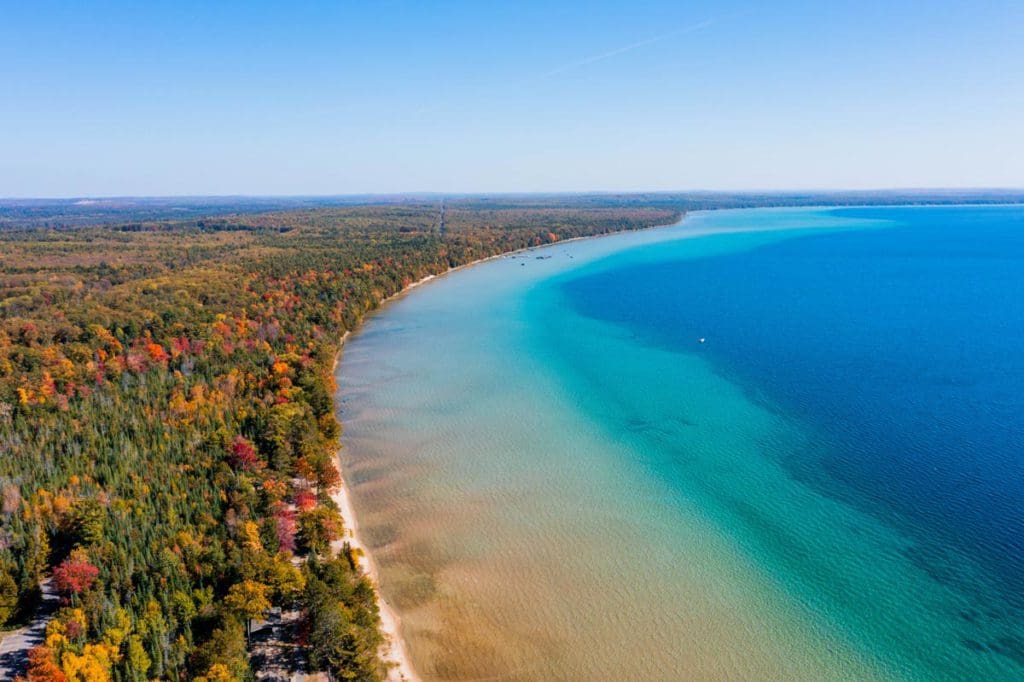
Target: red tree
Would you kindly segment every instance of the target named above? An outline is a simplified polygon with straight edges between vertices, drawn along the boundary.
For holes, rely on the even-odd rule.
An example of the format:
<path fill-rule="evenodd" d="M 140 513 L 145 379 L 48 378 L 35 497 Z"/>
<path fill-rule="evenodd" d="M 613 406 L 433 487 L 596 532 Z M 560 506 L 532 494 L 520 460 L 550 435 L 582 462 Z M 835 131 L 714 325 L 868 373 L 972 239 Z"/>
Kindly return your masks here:
<path fill-rule="evenodd" d="M 295 495 L 295 503 L 300 511 L 307 511 L 315 507 L 317 503 L 317 499 L 315 494 L 308 490 L 300 490 Z"/>
<path fill-rule="evenodd" d="M 54 568 L 53 577 L 54 585 L 58 591 L 68 596 L 76 596 L 91 587 L 99 575 L 99 569 L 91 564 L 87 559 L 81 556 L 77 556 L 73 555 Z"/>
<path fill-rule="evenodd" d="M 229 449 L 232 465 L 237 469 L 248 471 L 256 469 L 259 465 L 260 461 L 253 444 L 242 436 L 236 436 Z"/>

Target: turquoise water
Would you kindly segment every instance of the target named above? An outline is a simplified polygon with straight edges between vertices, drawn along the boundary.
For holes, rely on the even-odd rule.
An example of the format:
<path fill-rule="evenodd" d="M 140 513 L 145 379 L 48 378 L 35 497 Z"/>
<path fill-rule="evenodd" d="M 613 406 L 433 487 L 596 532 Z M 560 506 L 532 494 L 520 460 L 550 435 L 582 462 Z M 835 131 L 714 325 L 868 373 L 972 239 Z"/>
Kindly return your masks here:
<path fill-rule="evenodd" d="M 673 228 L 566 244 L 454 273 L 386 307 L 350 342 L 339 370 L 345 434 L 343 460 L 363 532 L 381 569 L 383 594 L 397 609 L 415 666 L 428 679 L 1018 679 L 1024 671 L 1021 596 L 1021 366 L 1022 211 L 1019 207 L 731 211 L 697 214 Z"/>

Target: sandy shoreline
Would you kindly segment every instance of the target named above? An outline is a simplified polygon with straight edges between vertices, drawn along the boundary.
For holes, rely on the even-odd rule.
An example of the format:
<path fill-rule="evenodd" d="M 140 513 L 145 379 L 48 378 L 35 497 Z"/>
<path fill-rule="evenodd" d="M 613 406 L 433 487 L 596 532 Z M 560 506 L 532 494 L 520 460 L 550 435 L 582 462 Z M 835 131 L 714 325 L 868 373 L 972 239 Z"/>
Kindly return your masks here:
<path fill-rule="evenodd" d="M 345 524 L 344 537 L 332 544 L 332 549 L 337 553 L 347 541 L 353 549 L 357 549 L 356 558 L 360 567 L 374 584 L 381 623 L 380 628 L 387 641 L 380 654 L 388 668 L 387 681 L 392 682 L 419 682 L 420 678 L 413 667 L 402 636 L 400 618 L 385 598 L 380 588 L 379 572 L 371 554 L 359 536 L 358 525 L 341 460 L 340 449 L 336 457 L 336 464 L 341 475 L 341 483 L 337 491 L 330 496 L 338 506 Z M 436 278 L 438 275 L 430 274 L 416 281 L 381 302 L 381 306 Z M 341 338 L 339 350 L 332 368 L 332 374 L 337 370 L 346 342 L 353 332 L 347 330 Z M 442 275 L 489 260 L 500 255 L 477 260 L 457 268 L 451 268 Z"/>
<path fill-rule="evenodd" d="M 333 543 L 335 548 L 340 549 L 346 541 L 354 549 L 358 549 L 356 559 L 363 571 L 368 575 L 375 586 L 381 624 L 381 630 L 387 640 L 381 655 L 389 669 L 386 679 L 395 682 L 416 682 L 420 680 L 411 664 L 400 629 L 399 617 L 385 599 L 379 588 L 379 573 L 369 553 L 359 537 L 357 520 L 353 510 L 347 484 L 343 478 L 338 491 L 331 496 L 338 506 L 345 522 L 345 533 L 342 539 Z"/>
<path fill-rule="evenodd" d="M 345 486 L 335 498 L 346 518 L 348 539 L 354 547 L 361 547 L 365 557 L 360 561 L 378 588 L 378 601 L 381 613 L 382 629 L 389 641 L 388 647 L 382 651 L 383 658 L 393 665 L 388 680 L 412 680 L 421 679 L 417 674 L 410 658 L 406 641 L 402 636 L 402 625 L 401 618 L 394 608 L 388 604 L 380 587 L 379 572 L 370 554 L 358 538 L 356 515 L 349 490 Z M 526 252 L 545 249 L 568 242 L 623 234 L 623 231 L 606 234 L 575 238 L 553 243 L 511 251 L 479 259 L 436 275 L 429 275 L 408 285 L 401 290 L 383 300 L 373 312 L 379 312 L 385 304 L 402 297 L 410 291 L 429 281 L 463 268 L 471 267 L 490 260 L 509 257 Z M 695 238 L 712 234 L 766 231 L 776 231 L 779 227 L 739 226 L 714 227 L 698 224 L 689 226 L 685 238 Z M 335 369 L 340 363 L 345 345 L 351 335 L 347 331 L 342 338 L 338 356 L 335 361 Z M 641 232 L 680 225 L 681 220 L 668 225 L 654 226 L 636 232 Z M 801 224 L 796 224 L 785 229 L 799 231 L 810 228 Z M 421 640 L 413 639 L 417 646 L 417 656 L 428 656 L 420 652 Z M 339 457 L 339 469 L 345 479 L 344 471 Z M 353 332 L 359 332 L 361 327 L 357 326 Z M 340 399 L 341 389 L 336 394 Z M 439 533 L 446 532 L 442 528 Z"/>
<path fill-rule="evenodd" d="M 358 523 L 341 460 L 340 447 L 336 459 L 342 482 L 338 491 L 331 496 L 339 508 L 345 522 L 345 536 L 334 544 L 336 552 L 346 542 L 359 551 L 359 564 L 375 585 L 381 621 L 381 629 L 387 640 L 380 657 L 389 665 L 388 682 L 419 682 L 420 678 L 412 664 L 405 641 L 402 636 L 401 619 L 393 607 L 385 599 L 380 586 L 379 571 L 371 554 L 359 536 Z M 493 260 L 553 247 L 572 242 L 673 227 L 683 222 L 689 214 L 685 213 L 676 222 L 653 226 L 639 230 L 610 232 L 604 234 L 576 237 L 547 244 L 527 247 L 478 259 L 447 270 L 439 274 L 430 274 L 410 284 L 394 294 L 382 300 L 373 313 L 380 311 L 386 304 L 404 296 L 414 289 L 434 279 Z M 332 375 L 341 362 L 346 342 L 357 329 L 346 331 L 340 340 L 339 350 L 332 368 Z M 699 230 L 688 236 L 692 237 L 703 236 L 706 232 Z"/>
<path fill-rule="evenodd" d="M 412 665 L 405 642 L 401 634 L 401 620 L 391 605 L 387 603 L 380 588 L 379 573 L 371 554 L 359 536 L 357 520 L 341 460 L 339 447 L 336 461 L 341 477 L 341 485 L 332 498 L 339 508 L 345 523 L 344 537 L 333 544 L 333 549 L 338 552 L 346 541 L 353 548 L 358 550 L 357 559 L 362 569 L 375 585 L 381 621 L 381 630 L 387 640 L 381 654 L 382 658 L 389 667 L 387 679 L 392 682 L 419 682 L 420 678 Z M 570 242 L 622 234 L 629 231 L 619 231 L 596 235 L 571 238 L 552 243 L 528 247 L 486 257 L 449 269 L 439 275 L 428 275 L 408 285 L 398 292 L 384 299 L 374 312 L 387 303 L 404 295 L 419 286 L 439 277 L 492 260 L 526 252 L 553 247 Z M 340 347 L 331 372 L 336 372 L 341 360 L 345 344 L 353 332 L 347 330 L 340 340 Z M 678 221 L 669 224 L 652 226 L 635 232 L 671 227 L 679 224 L 687 215 L 683 214 Z"/>

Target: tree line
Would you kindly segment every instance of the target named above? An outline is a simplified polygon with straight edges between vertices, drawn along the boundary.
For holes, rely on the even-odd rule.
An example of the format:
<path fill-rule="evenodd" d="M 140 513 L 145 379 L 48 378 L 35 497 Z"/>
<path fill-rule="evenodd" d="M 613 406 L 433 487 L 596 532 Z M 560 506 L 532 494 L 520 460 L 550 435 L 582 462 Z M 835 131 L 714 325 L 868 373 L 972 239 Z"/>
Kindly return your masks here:
<path fill-rule="evenodd" d="M 679 215 L 668 208 L 565 206 L 526 208 L 478 207 L 448 204 L 443 235 L 437 232 L 437 204 L 385 204 L 204 217 L 192 220 L 0 231 L 0 624 L 15 625 L 32 617 L 42 581 L 50 580 L 62 599 L 41 644 L 30 653 L 29 680 L 251 680 L 248 644 L 249 625 L 273 607 L 302 609 L 301 637 L 311 666 L 341 679 L 378 680 L 385 674 L 378 654 L 383 642 L 373 587 L 347 547 L 332 552 L 343 536 L 344 522 L 331 495 L 341 483 L 335 463 L 341 427 L 335 415 L 333 365 L 343 333 L 356 327 L 381 301 L 414 281 L 487 256 L 564 239 L 672 223 Z"/>

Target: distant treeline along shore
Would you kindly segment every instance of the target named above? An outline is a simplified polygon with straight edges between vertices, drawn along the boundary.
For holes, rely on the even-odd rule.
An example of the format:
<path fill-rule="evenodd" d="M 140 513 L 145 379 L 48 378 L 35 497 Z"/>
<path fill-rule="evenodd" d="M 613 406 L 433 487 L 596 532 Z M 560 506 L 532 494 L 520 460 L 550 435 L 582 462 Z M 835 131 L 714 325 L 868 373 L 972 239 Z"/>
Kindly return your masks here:
<path fill-rule="evenodd" d="M 562 240 L 673 223 L 686 209 L 828 203 L 907 203 L 1020 201 L 1024 194 L 938 193 L 609 195 L 412 198 L 8 200 L 0 202 L 0 627 L 10 631 L 45 619 L 44 638 L 0 664 L 33 680 L 246 680 L 287 650 L 309 671 L 329 671 L 336 679 L 375 680 L 385 676 L 375 591 L 348 545 L 335 552 L 344 524 L 331 495 L 341 483 L 335 462 L 341 427 L 335 416 L 332 368 L 343 336 L 384 300 L 417 280 L 485 257 Z M 252 626 L 277 610 L 294 615 L 285 647 L 260 647 Z M 55 609 L 44 603 L 43 594 L 56 595 Z"/>

